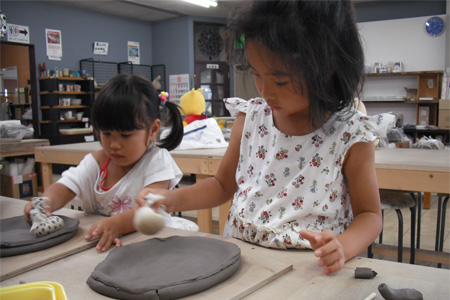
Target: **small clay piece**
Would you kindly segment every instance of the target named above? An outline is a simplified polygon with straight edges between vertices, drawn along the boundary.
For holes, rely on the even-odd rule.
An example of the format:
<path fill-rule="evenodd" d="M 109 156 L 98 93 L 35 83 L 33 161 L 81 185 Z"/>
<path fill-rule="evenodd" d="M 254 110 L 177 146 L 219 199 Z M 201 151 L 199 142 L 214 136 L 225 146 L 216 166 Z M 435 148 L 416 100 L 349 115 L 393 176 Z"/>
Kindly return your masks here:
<path fill-rule="evenodd" d="M 163 216 L 155 212 L 152 208 L 146 206 L 144 207 L 140 207 L 135 214 L 133 221 L 133 223 L 137 231 L 143 234 L 148 235 L 154 234 L 160 230 L 164 225 L 165 221 Z"/>
<path fill-rule="evenodd" d="M 357 267 L 355 270 L 355 278 L 362 279 L 370 279 L 374 278 L 377 274 L 378 273 L 369 268 L 363 267 Z"/>
<path fill-rule="evenodd" d="M 423 294 L 418 291 L 414 289 L 407 288 L 401 289 L 394 289 L 390 287 L 387 284 L 383 283 L 378 286 L 378 290 L 383 298 L 387 300 L 423 300 Z"/>

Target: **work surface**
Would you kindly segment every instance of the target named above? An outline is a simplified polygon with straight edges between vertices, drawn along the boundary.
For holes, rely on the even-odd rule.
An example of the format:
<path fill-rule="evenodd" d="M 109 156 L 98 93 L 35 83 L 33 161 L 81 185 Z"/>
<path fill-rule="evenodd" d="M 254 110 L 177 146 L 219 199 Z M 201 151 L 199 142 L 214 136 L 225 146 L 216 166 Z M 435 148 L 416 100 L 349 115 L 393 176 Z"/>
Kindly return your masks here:
<path fill-rule="evenodd" d="M 377 299 L 382 299 L 376 288 L 381 283 L 386 283 L 393 288 L 414 288 L 423 293 L 425 299 L 448 299 L 450 295 L 449 287 L 450 271 L 441 269 L 363 258 L 355 258 L 348 262 L 342 270 L 334 275 L 328 276 L 323 274 L 321 268 L 317 267 L 317 260 L 310 250 L 277 250 L 260 247 L 239 240 L 203 233 L 192 232 L 168 228 L 164 229 L 154 236 L 145 236 L 138 234 L 134 234 L 124 244 L 134 243 L 154 237 L 166 237 L 175 235 L 184 236 L 200 236 L 227 241 L 238 245 L 241 250 L 242 263 L 237 272 L 228 280 L 212 288 L 186 298 L 189 299 L 334 299 L 363 299 L 373 292 L 377 292 Z M 2 282 L 2 286 L 14 285 L 20 282 L 49 281 L 55 281 L 61 283 L 65 289 L 69 299 L 110 299 L 93 291 L 85 283 L 97 264 L 105 259 L 108 252 L 100 253 L 91 248 L 6 280 Z M 356 267 L 370 267 L 379 274 L 372 280 L 354 279 L 354 272 Z"/>
<path fill-rule="evenodd" d="M 402 148 L 377 148 L 375 152 L 375 162 L 380 188 L 403 190 L 410 190 L 424 192 L 450 193 L 450 151 L 446 150 L 437 150 Z M 180 166 L 183 172 L 196 174 L 213 176 L 218 168 L 227 148 L 210 149 L 172 150 L 171 154 Z M 46 164 L 56 163 L 77 165 L 86 154 L 99 150 L 101 146 L 99 142 L 93 142 L 89 143 L 84 143 L 64 145 L 40 147 L 35 149 L 35 155 L 36 161 Z"/>
<path fill-rule="evenodd" d="M 20 141 L 10 141 L 6 142 L 5 139 L 0 139 L 0 157 L 13 157 L 25 155 L 33 155 L 35 147 L 47 146 L 51 145 L 48 139 L 24 139 Z"/>
<path fill-rule="evenodd" d="M 377 148 L 375 152 L 375 164 L 379 187 L 385 189 L 434 193 L 450 193 L 450 150 L 437 150 L 402 148 Z M 41 172 L 44 189 L 52 183 L 52 163 L 68 164 L 77 165 L 83 158 L 87 154 L 102 148 L 99 142 L 40 147 L 35 149 L 35 155 L 36 161 L 41 163 Z M 197 181 L 215 175 L 227 148 L 210 149 L 174 150 L 170 152 L 182 172 L 186 174 L 197 174 Z M 213 232 L 211 210 L 199 210 L 198 215 L 198 224 L 202 232 Z M 219 209 L 219 231 L 222 233 L 231 203 L 225 203 Z M 427 202 L 424 207 L 428 206 Z"/>
<path fill-rule="evenodd" d="M 28 253 L 16 256 L 0 258 L 0 282 L 11 277 L 24 272 L 75 253 L 95 246 L 96 241 L 88 242 L 84 238 L 92 224 L 105 217 L 98 215 L 88 215 L 83 212 L 67 209 L 57 210 L 57 214 L 79 219 L 80 223 L 77 234 L 69 240 L 59 245 L 41 251 Z M 27 201 L 0 196 L 0 217 L 3 219 L 23 215 L 24 207 Z"/>

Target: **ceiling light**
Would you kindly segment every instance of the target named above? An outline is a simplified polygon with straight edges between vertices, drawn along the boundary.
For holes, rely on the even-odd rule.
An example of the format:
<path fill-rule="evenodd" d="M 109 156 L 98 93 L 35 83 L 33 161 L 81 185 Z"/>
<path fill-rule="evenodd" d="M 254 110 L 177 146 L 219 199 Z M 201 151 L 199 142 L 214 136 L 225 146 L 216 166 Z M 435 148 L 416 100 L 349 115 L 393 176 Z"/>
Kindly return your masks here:
<path fill-rule="evenodd" d="M 217 2 L 213 0 L 183 0 L 183 1 L 198 5 L 203 7 L 208 8 L 211 6 L 215 7 L 217 6 Z"/>

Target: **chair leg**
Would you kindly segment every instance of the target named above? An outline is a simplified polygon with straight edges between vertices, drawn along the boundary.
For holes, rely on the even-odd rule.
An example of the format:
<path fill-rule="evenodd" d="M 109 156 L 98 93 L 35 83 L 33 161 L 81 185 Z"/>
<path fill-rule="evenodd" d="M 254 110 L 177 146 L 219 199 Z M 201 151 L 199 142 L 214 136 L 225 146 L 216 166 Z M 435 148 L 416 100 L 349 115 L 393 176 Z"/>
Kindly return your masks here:
<path fill-rule="evenodd" d="M 398 257 L 397 261 L 400 262 L 404 261 L 403 260 L 402 253 L 403 255 L 403 218 L 402 213 L 400 209 L 395 209 L 396 212 L 398 217 Z"/>
<path fill-rule="evenodd" d="M 368 258 L 373 258 L 373 243 L 368 246 L 367 255 Z"/>
<path fill-rule="evenodd" d="M 420 192 L 417 193 L 417 198 L 415 197 L 415 193 L 412 192 L 411 195 L 416 203 L 417 209 L 417 231 L 416 248 L 419 249 L 420 249 L 421 227 L 421 219 L 422 201 L 422 193 Z"/>
<path fill-rule="evenodd" d="M 444 239 L 445 231 L 446 213 L 446 209 L 450 196 L 446 196 L 444 201 L 443 202 L 442 209 L 441 214 L 442 212 L 441 223 L 440 238 L 440 242 L 439 251 L 441 252 L 443 251 Z"/>
<path fill-rule="evenodd" d="M 442 252 L 443 252 L 444 239 L 445 231 L 446 213 L 446 209 L 450 196 L 447 195 L 444 200 L 442 205 L 441 216 L 441 226 L 440 230 L 439 247 L 439 251 Z M 438 267 L 440 268 L 443 266 L 439 262 Z"/>
<path fill-rule="evenodd" d="M 379 236 L 379 244 L 382 244 L 383 235 L 384 219 L 384 210 L 381 210 L 382 218 L 382 229 Z"/>
<path fill-rule="evenodd" d="M 415 233 L 416 227 L 416 206 L 412 207 L 410 207 L 411 215 L 411 236 L 410 255 L 410 264 L 415 264 L 415 241 L 416 231 Z"/>
<path fill-rule="evenodd" d="M 438 197 L 438 202 L 437 219 L 436 230 L 435 247 L 435 251 L 439 251 L 440 232 L 440 228 L 441 228 L 440 224 L 441 220 L 441 216 L 442 212 L 441 213 L 442 200 L 442 196 Z"/>

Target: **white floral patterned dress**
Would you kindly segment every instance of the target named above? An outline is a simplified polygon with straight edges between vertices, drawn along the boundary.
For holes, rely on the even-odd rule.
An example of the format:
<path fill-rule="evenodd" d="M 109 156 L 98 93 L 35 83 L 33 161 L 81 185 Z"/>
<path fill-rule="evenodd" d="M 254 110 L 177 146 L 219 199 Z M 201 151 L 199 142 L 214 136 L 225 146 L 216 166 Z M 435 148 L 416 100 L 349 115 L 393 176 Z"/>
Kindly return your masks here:
<path fill-rule="evenodd" d="M 224 100 L 227 107 L 234 116 L 240 111 L 246 113 L 240 148 L 240 154 L 236 174 L 236 180 L 238 185 L 229 214 L 224 234 L 267 247 L 280 248 L 311 248 L 308 241 L 300 237 L 300 230 L 304 229 L 315 232 L 321 232 L 326 229 L 331 229 L 335 235 L 342 233 L 352 220 L 351 204 L 345 179 L 342 170 L 342 164 L 346 153 L 353 144 L 360 142 L 370 142 L 385 134 L 388 128 L 394 124 L 396 118 L 388 113 L 370 117 L 357 112 L 345 117 L 339 113 L 332 116 L 322 128 L 304 136 L 293 136 L 282 133 L 274 126 L 271 109 L 261 97 L 247 101 L 237 98 L 229 98 Z"/>

